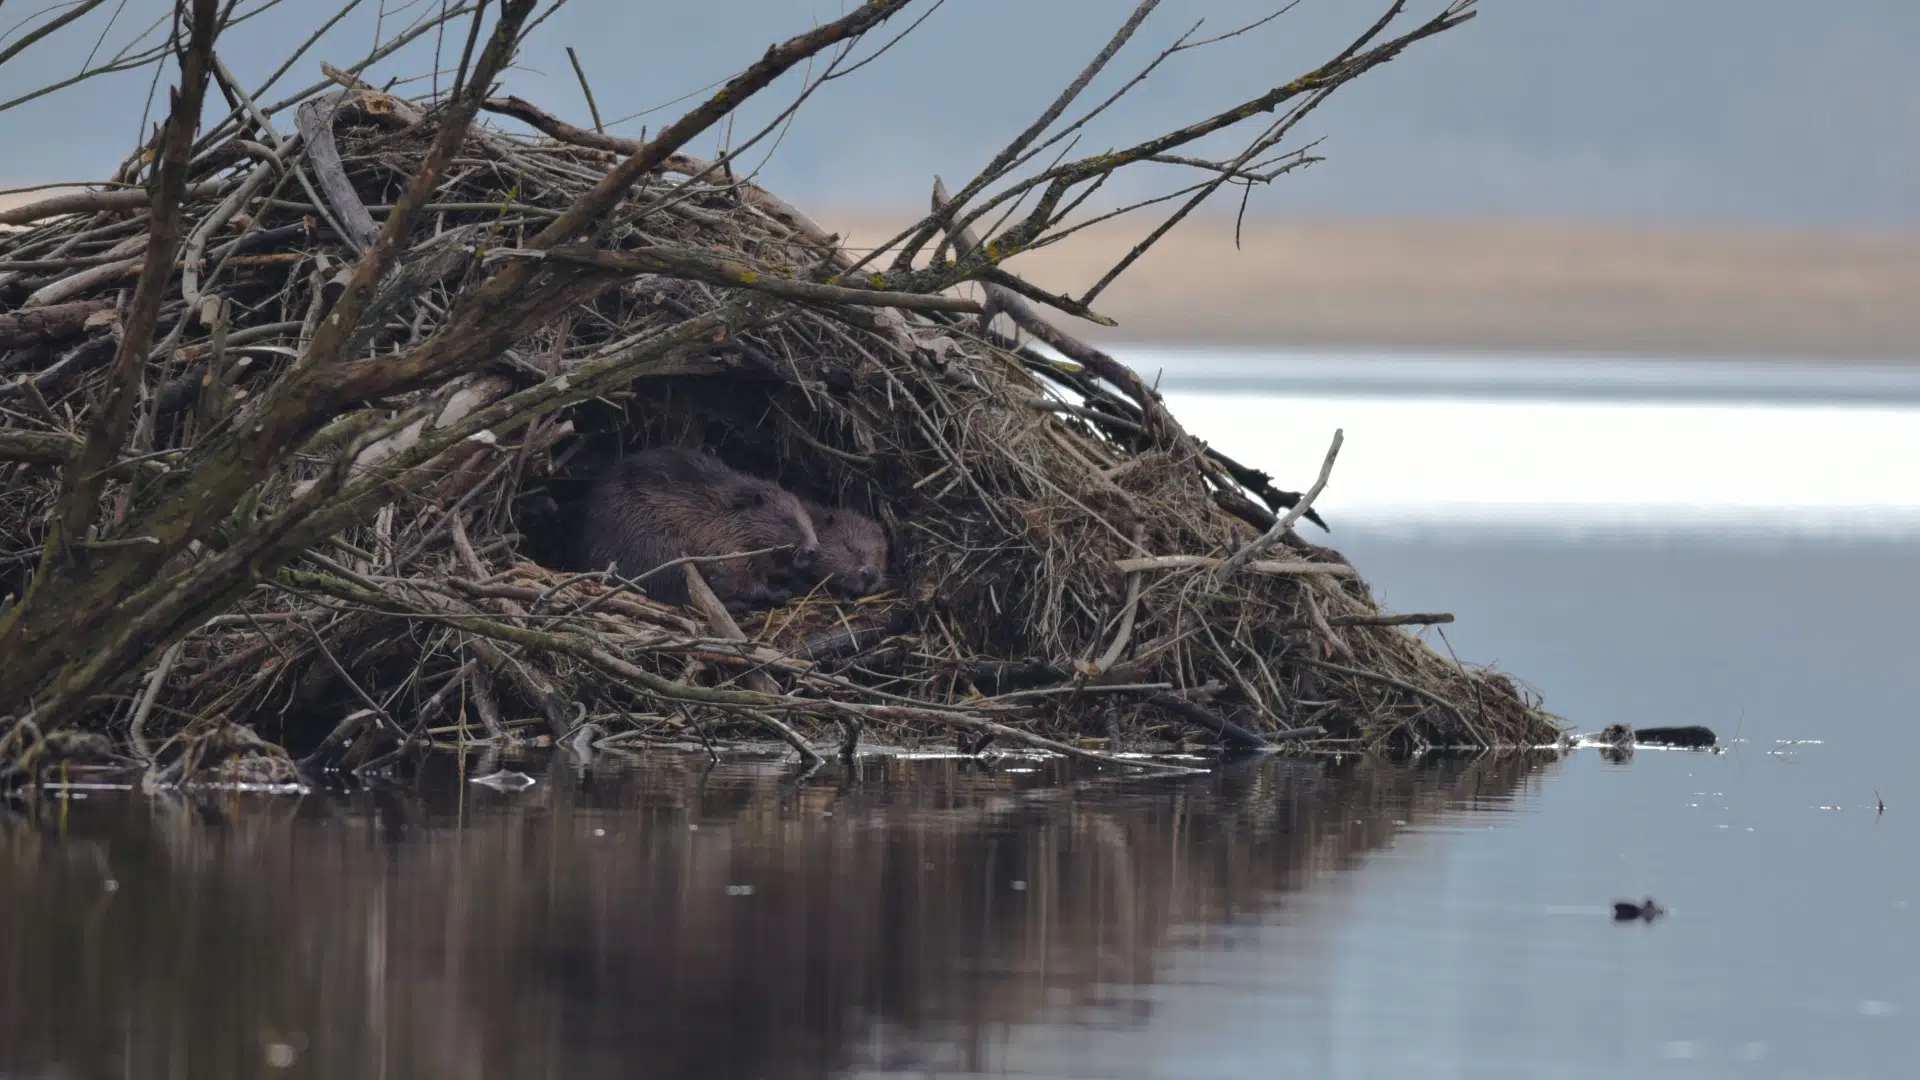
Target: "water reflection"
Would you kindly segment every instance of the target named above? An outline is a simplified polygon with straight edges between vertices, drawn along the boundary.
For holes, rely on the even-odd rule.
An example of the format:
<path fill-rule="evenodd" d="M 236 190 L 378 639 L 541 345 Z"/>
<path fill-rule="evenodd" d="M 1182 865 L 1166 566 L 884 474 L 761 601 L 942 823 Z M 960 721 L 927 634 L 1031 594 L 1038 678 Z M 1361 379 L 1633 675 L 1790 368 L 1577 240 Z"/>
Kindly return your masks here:
<path fill-rule="evenodd" d="M 529 768 L 542 782 L 512 795 L 460 782 L 451 761 L 436 762 L 416 793 L 383 790 L 285 800 L 233 797 L 183 805 L 101 793 L 6 822 L 0 905 L 14 930 L 0 940 L 0 1074 L 233 1077 L 291 1063 L 294 1075 L 819 1077 L 854 1069 L 991 1071 L 995 1043 L 1011 1028 L 1070 1017 L 1072 1026 L 1139 1028 L 1152 1018 L 1149 995 L 1167 949 L 1203 939 L 1230 948 L 1233 926 L 1271 914 L 1411 828 L 1506 805 L 1540 762 L 1511 758 L 1421 764 L 1252 762 L 1183 780 L 1107 781 L 1053 766 L 992 770 L 950 761 L 877 761 L 796 781 L 778 765 L 652 757 L 640 766 L 604 762 L 587 771 L 561 757 Z M 1327 958 L 1309 942 L 1279 961 L 1308 983 Z"/>

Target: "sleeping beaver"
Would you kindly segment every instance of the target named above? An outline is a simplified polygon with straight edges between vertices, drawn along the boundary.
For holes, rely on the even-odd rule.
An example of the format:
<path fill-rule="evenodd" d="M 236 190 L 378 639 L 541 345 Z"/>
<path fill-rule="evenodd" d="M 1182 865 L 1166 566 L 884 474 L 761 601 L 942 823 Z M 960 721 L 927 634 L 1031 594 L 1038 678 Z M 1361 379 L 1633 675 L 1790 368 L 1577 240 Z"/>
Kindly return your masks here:
<path fill-rule="evenodd" d="M 810 567 L 798 569 L 795 576 L 808 583 L 823 583 L 834 592 L 851 597 L 867 596 L 884 588 L 889 551 L 886 534 L 878 522 L 856 511 L 805 501 L 805 506 L 814 524 L 818 540 L 818 549 Z"/>
<path fill-rule="evenodd" d="M 629 455 L 606 470 L 594 483 L 588 497 L 581 545 L 584 564 L 595 571 L 614 564 L 619 575 L 633 579 L 682 556 L 719 556 L 778 547 L 780 551 L 700 564 L 700 571 L 719 598 L 731 607 L 784 602 L 788 594 L 770 583 L 775 576 L 807 569 L 815 555 L 817 541 L 810 517 L 797 498 L 774 483 L 736 471 L 703 452 L 665 446 Z M 683 605 L 690 600 L 683 573 L 675 569 L 648 577 L 641 586 L 658 601 Z"/>

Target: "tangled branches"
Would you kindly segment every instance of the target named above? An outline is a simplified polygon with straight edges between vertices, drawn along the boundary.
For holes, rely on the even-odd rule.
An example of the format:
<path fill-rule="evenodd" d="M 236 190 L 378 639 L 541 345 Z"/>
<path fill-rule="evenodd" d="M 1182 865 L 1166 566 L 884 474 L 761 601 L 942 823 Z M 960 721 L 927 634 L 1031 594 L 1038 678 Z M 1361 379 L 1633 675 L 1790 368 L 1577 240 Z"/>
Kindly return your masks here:
<path fill-rule="evenodd" d="M 801 213 L 731 168 L 772 126 L 712 162 L 685 154 L 687 144 L 803 61 L 832 57 L 804 92 L 860 68 L 854 46 L 909 3 L 875 0 L 776 47 L 648 141 L 631 142 L 573 126 L 518 98 L 488 96 L 536 16 L 534 0 L 473 11 L 460 77 L 446 94 L 408 101 L 329 67 L 325 92 L 263 108 L 231 79 L 216 54 L 223 13 L 209 0 L 178 12 L 179 87 L 160 137 L 103 191 L 60 196 L 1 214 L 0 253 L 0 656 L 0 704 L 14 758 L 63 727 L 111 733 L 137 753 L 244 718 L 330 762 L 367 766 L 421 744 L 539 730 L 552 739 L 705 741 L 721 730 L 769 729 L 809 753 L 813 725 L 913 739 L 942 729 L 1112 761 L 1080 745 L 1082 735 L 1124 743 L 1197 728 L 1229 744 L 1324 738 L 1346 744 L 1537 741 L 1554 728 L 1506 679 L 1440 657 L 1374 604 L 1350 565 L 1290 530 L 1312 504 L 1192 438 L 1132 371 L 1053 325 L 1042 310 L 1092 319 L 1099 290 L 1204 197 L 1224 185 L 1267 182 L 1306 158 L 1276 149 L 1297 121 L 1340 85 L 1473 14 L 1466 0 L 1385 41 L 1404 1 L 1327 64 L 1227 110 L 1130 148 L 1039 168 L 1032 163 L 1125 94 L 1066 121 L 1071 104 L 1155 5 L 1149 0 L 1067 92 L 975 177 L 888 248 L 856 258 Z M 751 470 L 886 519 L 902 555 L 897 593 L 851 607 L 809 597 L 742 628 L 716 613 L 663 608 L 618 579 L 564 562 L 570 486 L 597 452 L 657 441 L 699 441 Z M 1205 177 L 1130 256 L 1081 296 L 1053 295 L 1018 278 L 1006 260 L 1085 226 L 1084 203 L 1114 171 L 1142 162 L 1181 163 Z M 1272 117 L 1232 159 L 1204 162 L 1175 151 L 1258 117 Z M 195 141 L 201 96 L 212 81 L 237 104 L 229 121 Z M 528 123 L 543 137 L 519 136 L 475 122 L 483 112 Z M 1032 207 L 981 238 L 980 225 L 1032 196 Z M 1054 348 L 1045 354 L 1002 333 L 1000 319 Z M 291 132 L 273 116 L 297 105 Z"/>

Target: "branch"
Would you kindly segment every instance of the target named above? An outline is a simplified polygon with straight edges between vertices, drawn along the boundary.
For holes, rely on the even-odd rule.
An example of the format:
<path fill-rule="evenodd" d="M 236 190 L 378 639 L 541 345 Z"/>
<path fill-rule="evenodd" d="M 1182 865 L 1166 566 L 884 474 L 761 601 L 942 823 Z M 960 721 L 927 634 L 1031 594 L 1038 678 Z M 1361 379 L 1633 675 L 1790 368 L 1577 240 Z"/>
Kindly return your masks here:
<path fill-rule="evenodd" d="M 1145 19 L 1158 5 L 1161 0 L 1141 0 L 1129 18 L 1115 33 L 1104 47 L 1079 75 L 1032 124 L 1006 146 L 965 186 L 951 205 L 958 209 L 1015 165 L 1022 151 L 1052 125 L 1127 42 Z M 900 251 L 894 263 L 895 272 L 909 269 L 915 256 L 948 219 L 931 215 Z"/>
<path fill-rule="evenodd" d="M 1343 441 L 1343 430 L 1337 429 L 1314 484 L 1266 533 L 1257 538 L 1227 560 L 1220 568 L 1230 572 L 1241 568 L 1276 544 L 1309 509 L 1329 480 L 1331 470 Z"/>
<path fill-rule="evenodd" d="M 26 225 L 51 217 L 67 214 L 136 209 L 148 206 L 153 194 L 147 189 L 132 188 L 106 191 L 87 191 L 57 196 L 0 212 L 0 226 Z M 211 180 L 186 187 L 179 197 L 185 202 L 221 193 L 229 182 L 222 180 Z"/>
<path fill-rule="evenodd" d="M 1201 774 L 1204 770 L 1148 760 L 1131 760 L 1085 750 L 959 710 L 940 707 L 847 702 L 701 687 L 672 681 L 646 670 L 576 634 L 544 632 L 513 626 L 485 616 L 459 613 L 457 609 L 437 610 L 385 592 L 375 592 L 333 576 L 286 570 L 278 578 L 284 587 L 297 591 L 317 593 L 378 610 L 405 615 L 426 615 L 475 635 L 580 659 L 611 678 L 633 684 L 658 697 L 743 711 L 789 712 L 836 718 L 911 720 L 967 728 L 1056 753 L 1105 765 L 1182 774 Z"/>
<path fill-rule="evenodd" d="M 294 557 L 371 514 L 379 505 L 407 499 L 456 467 L 464 449 L 495 445 L 500 437 L 559 408 L 599 395 L 621 380 L 632 380 L 649 362 L 670 369 L 694 353 L 710 348 L 715 331 L 734 333 L 757 322 L 756 296 L 695 317 L 624 350 L 457 417 L 444 415 L 432 430 L 417 434 L 411 447 L 381 458 L 377 467 L 356 472 L 354 466 L 364 455 L 348 447 L 324 478 L 231 544 L 223 553 L 167 580 L 132 587 L 123 599 L 99 585 L 102 575 L 84 583 L 81 604 L 109 608 L 90 624 L 111 628 L 92 635 L 84 662 L 60 676 L 56 697 L 41 699 L 44 715 L 56 715 L 68 703 L 81 701 L 132 672 L 202 619 L 242 596 L 255 576 L 274 572 Z M 0 699 L 29 692 L 50 664 L 37 666 L 0 664 Z M 145 534 L 176 538 L 197 500 L 177 498 L 162 506 L 175 515 L 155 514 Z M 62 641 L 40 645 L 46 654 L 64 659 Z M 372 419 L 362 411 L 341 421 L 347 425 Z M 549 710 L 549 720 L 564 730 L 565 716 Z M 369 435 L 368 447 L 382 440 Z"/>
<path fill-rule="evenodd" d="M 610 153 L 628 155 L 638 153 L 644 144 L 640 141 L 607 135 L 602 131 L 589 131 L 568 123 L 517 96 L 502 98 L 490 98 L 482 105 L 487 111 L 518 119 L 551 138 L 574 145 Z"/>
<path fill-rule="evenodd" d="M 192 0 L 189 42 L 180 57 L 181 83 L 172 95 L 172 109 L 162 137 L 159 165 L 154 178 L 146 258 L 128 311 L 122 320 L 123 335 L 107 373 L 101 399 L 94 409 L 86 439 L 65 470 L 59 503 L 52 514 L 41 563 L 25 600 L 13 613 L 15 617 L 32 606 L 42 588 L 55 582 L 51 567 L 67 563 L 73 544 L 84 537 L 98 510 L 107 466 L 119 452 L 137 403 L 143 371 L 174 264 L 186 192 L 189 155 L 210 73 L 219 7 L 217 0 Z"/>
<path fill-rule="evenodd" d="M 58 464 L 66 462 L 76 450 L 78 441 L 70 435 L 0 428 L 0 461 L 20 462 L 40 464 Z"/>
<path fill-rule="evenodd" d="M 1057 225 L 1066 212 L 1059 209 L 1071 190 L 1088 182 L 1099 184 L 1120 168 L 1157 157 L 1262 113 L 1270 113 L 1294 98 L 1333 89 L 1390 60 L 1411 44 L 1456 26 L 1474 17 L 1473 0 L 1456 0 L 1437 16 L 1402 36 L 1357 55 L 1345 54 L 1287 83 L 1205 119 L 1118 151 L 1102 153 L 1053 167 L 1013 184 L 973 209 L 955 208 L 956 220 L 940 220 L 951 234 L 969 228 L 998 207 L 1023 200 L 1036 189 L 1045 189 L 1032 210 L 1021 221 L 996 235 L 961 264 L 959 278 L 976 277 L 982 266 L 999 263 L 1033 247 L 1047 229 Z M 929 219 L 924 219 L 864 257 L 856 267 L 918 233 Z M 912 291 L 938 291 L 914 285 Z M 944 263 L 936 256 L 934 266 Z"/>
<path fill-rule="evenodd" d="M 0 672 L 0 710 L 31 694 L 33 686 L 51 676 L 68 706 L 79 699 L 79 688 L 141 655 L 146 643 L 130 626 L 109 636 L 126 655 L 104 649 L 69 671 L 79 645 L 110 619 L 128 619 L 124 604 L 150 586 L 163 563 L 227 515 L 247 492 L 352 397 L 354 366 L 337 363 L 381 277 L 394 259 L 414 213 L 430 201 L 439 178 L 463 139 L 487 87 L 511 59 L 521 25 L 537 0 L 507 0 L 464 93 L 457 93 L 423 162 L 300 361 L 234 423 L 205 445 L 187 463 L 199 486 L 196 500 L 161 500 L 123 530 L 129 535 L 152 537 L 154 542 L 123 551 L 93 572 L 58 555 L 65 543 L 60 529 L 51 532 L 29 595 L 0 622 L 0 650 L 32 661 Z M 98 500 L 101 468 L 111 447 L 68 471 L 92 488 L 92 500 L 83 506 L 78 493 L 62 504 L 69 523 L 63 536 L 78 537 L 70 522 L 88 515 Z M 150 244 L 150 258 L 165 256 L 161 271 L 171 271 L 173 231 L 178 229 L 178 199 L 155 198 L 155 221 L 172 220 L 164 247 L 158 230 Z M 130 324 L 121 351 L 144 358 L 151 342 L 151 325 L 138 334 Z M 185 179 L 185 145 L 177 160 L 170 154 L 162 159 Z M 210 41 L 199 55 L 199 89 L 204 90 Z M 223 580 L 208 595 L 225 599 L 235 595 Z M 184 132 L 189 146 L 198 109 L 197 97 Z M 132 409 L 132 393 L 125 393 L 120 429 Z M 164 272 L 150 301 L 157 310 Z M 102 425 L 113 416 L 102 408 L 95 417 Z M 389 384 L 407 373 L 397 370 L 384 380 Z"/>
<path fill-rule="evenodd" d="M 1378 672 L 1325 661 L 1303 655 L 1291 657 L 1295 661 L 1325 670 L 1354 677 L 1372 680 L 1391 686 L 1424 699 L 1439 707 L 1452 716 L 1463 730 L 1472 730 L 1472 725 L 1455 705 L 1432 691 L 1393 676 Z"/>
<path fill-rule="evenodd" d="M 64 13 L 52 19 L 40 27 L 26 34 L 10 46 L 0 49 L 0 66 L 9 60 L 34 44 L 65 26 L 85 16 L 105 2 L 105 0 L 81 0 Z"/>
<path fill-rule="evenodd" d="M 489 85 L 512 58 L 521 24 L 530 15 L 538 0 L 503 0 L 503 10 L 465 88 L 456 87 L 452 102 L 441 119 L 436 138 L 407 187 L 393 207 L 378 234 L 362 256 L 348 284 L 317 331 L 303 363 L 309 368 L 323 368 L 344 359 L 339 352 L 359 325 L 360 318 L 377 285 L 395 260 L 416 212 L 430 202 L 447 165 L 461 145 Z M 476 23 L 484 12 L 475 11 Z"/>
<path fill-rule="evenodd" d="M 979 302 L 960 297 L 892 292 L 881 287 L 866 289 L 801 281 L 732 257 L 692 248 L 658 246 L 612 251 L 599 249 L 587 244 L 567 244 L 539 253 L 547 258 L 619 273 L 652 274 L 702 281 L 719 286 L 745 288 L 792 300 L 815 303 L 834 303 L 979 314 L 983 309 Z M 495 252 L 496 257 L 513 253 Z"/>
<path fill-rule="evenodd" d="M 108 299 L 95 299 L 27 309 L 0 315 L 0 351 L 38 344 L 49 344 L 80 335 L 98 315 L 111 319 L 114 301 Z"/>
<path fill-rule="evenodd" d="M 1005 314 L 1028 333 L 1122 390 L 1141 408 L 1151 430 L 1159 431 L 1174 424 L 1158 400 L 1134 371 L 1097 349 L 1065 334 L 1050 324 L 1017 293 L 998 280 L 984 282 L 992 308 Z M 980 247 L 979 238 L 970 228 L 958 227 L 949 233 L 956 250 L 965 258 L 974 254 Z M 948 205 L 947 191 L 942 180 L 936 176 L 933 197 L 937 209 Z"/>
<path fill-rule="evenodd" d="M 1423 625 L 1450 624 L 1456 620 L 1452 613 L 1408 613 L 1402 614 L 1359 615 L 1341 615 L 1327 616 L 1325 620 L 1332 627 Z M 1297 628 L 1305 624 L 1290 624 L 1289 628 Z"/>
<path fill-rule="evenodd" d="M 432 14 L 413 27 L 371 52 L 357 63 L 346 69 L 346 73 L 356 76 L 442 24 L 470 13 L 478 14 L 485 4 L 464 4 Z M 281 100 L 261 107 L 264 114 L 271 116 L 303 100 L 333 84 L 333 79 L 327 78 Z M 284 66 L 256 93 L 256 97 L 286 72 Z M 302 46 L 302 53 L 322 35 L 316 34 Z M 286 62 L 286 67 L 294 63 L 291 59 Z"/>
<path fill-rule="evenodd" d="M 597 132 L 604 134 L 604 126 L 591 88 L 575 50 L 572 46 L 567 46 L 566 51 L 582 90 Z"/>
<path fill-rule="evenodd" d="M 1322 575 L 1336 577 L 1354 577 L 1358 575 L 1353 567 L 1345 564 L 1296 560 L 1280 561 L 1255 561 L 1245 564 L 1245 569 L 1255 573 L 1281 576 Z M 1186 555 L 1172 555 L 1133 558 L 1116 560 L 1113 565 L 1119 572 L 1130 573 L 1144 571 L 1198 568 L 1209 569 L 1223 567 L 1227 560 L 1208 556 Z"/>
<path fill-rule="evenodd" d="M 482 106 L 488 111 L 518 119 L 553 139 L 585 148 L 618 155 L 637 154 L 643 146 L 642 142 L 585 130 L 570 124 L 518 97 L 491 98 Z M 791 228 L 811 243 L 833 254 L 843 267 L 851 265 L 853 260 L 838 248 L 837 239 L 809 217 L 766 189 L 748 179 L 736 179 L 736 190 L 746 202 Z M 714 163 L 683 152 L 676 152 L 667 156 L 658 167 L 664 171 L 691 176 L 708 175 L 715 167 Z"/>
<path fill-rule="evenodd" d="M 334 114 L 345 93 L 303 102 L 295 112 L 296 125 L 306 144 L 307 157 L 326 203 L 336 214 L 343 227 L 343 238 L 357 255 L 364 256 L 378 238 L 381 230 L 347 176 L 331 129 Z"/>
<path fill-rule="evenodd" d="M 850 14 L 768 49 L 761 59 L 730 80 L 715 94 L 673 123 L 612 170 L 565 213 L 529 242 L 530 247 L 545 248 L 580 237 L 624 197 L 633 184 L 665 162 L 670 156 L 794 66 L 829 47 L 863 34 L 906 6 L 909 0 L 869 0 Z M 509 277 L 517 286 L 519 278 Z"/>

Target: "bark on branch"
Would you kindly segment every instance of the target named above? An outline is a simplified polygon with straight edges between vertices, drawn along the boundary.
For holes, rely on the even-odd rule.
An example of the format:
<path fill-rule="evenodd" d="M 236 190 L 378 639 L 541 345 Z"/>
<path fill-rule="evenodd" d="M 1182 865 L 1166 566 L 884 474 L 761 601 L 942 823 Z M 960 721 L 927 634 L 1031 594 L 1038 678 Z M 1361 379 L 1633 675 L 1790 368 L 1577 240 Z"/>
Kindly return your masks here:
<path fill-rule="evenodd" d="M 624 274 L 654 274 L 704 282 L 720 286 L 749 289 L 800 302 L 845 304 L 978 314 L 984 309 L 977 301 L 961 297 L 900 293 L 886 290 L 883 284 L 872 288 L 858 288 L 798 280 L 742 260 L 696 249 L 660 246 L 612 251 L 581 244 L 565 244 L 544 252 L 546 258 Z"/>

